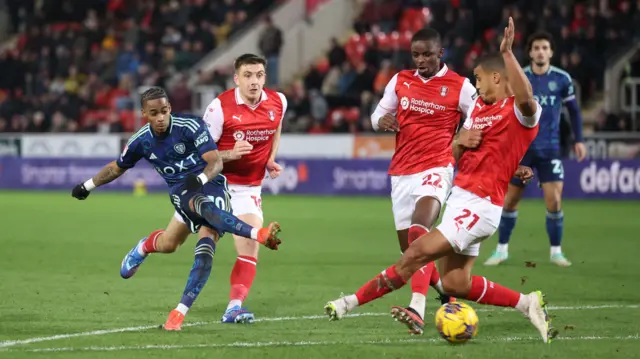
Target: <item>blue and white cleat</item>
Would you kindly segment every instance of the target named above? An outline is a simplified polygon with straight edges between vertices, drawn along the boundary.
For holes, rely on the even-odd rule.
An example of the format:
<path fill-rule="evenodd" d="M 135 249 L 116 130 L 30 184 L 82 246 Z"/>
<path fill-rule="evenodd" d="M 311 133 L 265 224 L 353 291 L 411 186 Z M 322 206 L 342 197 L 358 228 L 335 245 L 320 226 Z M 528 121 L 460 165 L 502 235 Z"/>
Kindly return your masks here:
<path fill-rule="evenodd" d="M 254 323 L 255 319 L 254 313 L 251 312 L 239 306 L 234 306 L 234 307 L 226 310 L 222 317 L 221 322 L 222 323 L 250 324 Z"/>
<path fill-rule="evenodd" d="M 122 261 L 121 263 L 120 274 L 122 278 L 127 279 L 133 276 L 137 271 L 140 265 L 141 265 L 147 256 L 140 255 L 138 249 L 143 243 L 147 239 L 146 238 L 141 239 L 135 247 L 129 251 Z"/>

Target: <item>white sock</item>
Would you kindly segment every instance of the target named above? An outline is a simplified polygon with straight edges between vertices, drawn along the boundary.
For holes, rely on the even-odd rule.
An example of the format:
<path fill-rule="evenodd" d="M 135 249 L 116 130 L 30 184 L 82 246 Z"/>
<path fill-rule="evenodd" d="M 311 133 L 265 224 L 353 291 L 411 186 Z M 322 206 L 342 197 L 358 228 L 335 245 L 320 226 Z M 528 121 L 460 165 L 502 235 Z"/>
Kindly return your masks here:
<path fill-rule="evenodd" d="M 413 294 L 412 292 L 412 298 L 410 303 L 409 306 L 413 309 L 419 314 L 421 318 L 424 318 L 424 315 L 426 303 L 426 298 L 424 294 L 414 292 Z"/>
<path fill-rule="evenodd" d="M 515 307 L 515 309 L 519 311 L 526 316 L 528 316 L 529 301 L 529 297 L 526 295 L 520 294 L 520 297 L 518 302 Z"/>
<path fill-rule="evenodd" d="M 507 253 L 508 251 L 508 243 L 504 244 L 499 243 L 497 246 L 497 247 L 496 251 L 502 253 Z"/>
<path fill-rule="evenodd" d="M 227 310 L 231 309 L 236 306 L 241 307 L 243 302 L 241 300 L 235 299 L 234 300 L 230 300 L 230 301 L 226 309 Z"/>
<path fill-rule="evenodd" d="M 442 285 L 442 281 L 439 279 L 437 283 L 433 286 L 438 292 L 438 293 L 442 295 L 442 294 L 446 294 L 444 290 Z"/>
<path fill-rule="evenodd" d="M 551 246 L 550 248 L 550 252 L 551 256 L 562 253 L 561 246 Z"/>
<path fill-rule="evenodd" d="M 352 311 L 354 309 L 359 306 L 358 300 L 355 294 L 354 294 L 344 297 L 344 299 L 347 304 L 347 309 L 348 311 Z"/>
<path fill-rule="evenodd" d="M 253 228 L 251 231 L 251 239 L 256 240 L 258 239 L 258 233 L 259 229 L 257 228 Z"/>
<path fill-rule="evenodd" d="M 182 314 L 186 316 L 187 312 L 189 311 L 189 307 L 181 303 L 176 307 L 176 310 L 180 312 Z"/>

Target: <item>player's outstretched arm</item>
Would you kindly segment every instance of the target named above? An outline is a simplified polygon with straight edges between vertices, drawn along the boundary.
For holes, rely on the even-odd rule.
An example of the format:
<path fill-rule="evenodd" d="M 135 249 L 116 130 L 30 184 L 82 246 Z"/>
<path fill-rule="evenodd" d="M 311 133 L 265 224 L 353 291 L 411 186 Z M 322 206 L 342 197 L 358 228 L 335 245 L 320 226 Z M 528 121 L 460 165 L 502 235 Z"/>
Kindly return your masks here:
<path fill-rule="evenodd" d="M 92 190 L 100 186 L 111 182 L 119 177 L 126 172 L 126 169 L 118 166 L 117 161 L 113 161 L 108 164 L 104 166 L 102 170 L 92 178 L 81 184 L 76 185 L 72 191 L 72 196 L 80 200 L 83 200 L 87 198 Z"/>
<path fill-rule="evenodd" d="M 524 72 L 512 51 L 512 47 L 515 35 L 515 29 L 513 20 L 510 16 L 508 25 L 505 29 L 504 36 L 500 48 L 504 61 L 509 83 L 514 94 L 516 105 L 524 117 L 534 120 L 537 109 L 537 104 L 534 98 L 532 87 Z"/>

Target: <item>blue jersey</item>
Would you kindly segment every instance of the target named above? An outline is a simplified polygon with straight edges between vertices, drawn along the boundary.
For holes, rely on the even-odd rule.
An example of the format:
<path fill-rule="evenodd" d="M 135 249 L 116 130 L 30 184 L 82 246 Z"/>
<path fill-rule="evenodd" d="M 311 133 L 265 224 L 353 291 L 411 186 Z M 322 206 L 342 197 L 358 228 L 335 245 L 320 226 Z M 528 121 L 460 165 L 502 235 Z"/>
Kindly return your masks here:
<path fill-rule="evenodd" d="M 202 158 L 203 154 L 213 150 L 217 150 L 217 146 L 210 135 L 207 126 L 200 117 L 172 114 L 167 133 L 160 137 L 154 134 L 149 124 L 144 125 L 130 138 L 117 162 L 118 167 L 125 169 L 132 168 L 142 158 L 146 159 L 156 170 L 160 174 L 171 189 L 184 182 L 185 177 L 191 174 L 198 175 L 203 171 L 207 164 Z M 223 176 L 212 180 L 224 182 Z"/>
<path fill-rule="evenodd" d="M 539 75 L 535 74 L 529 65 L 524 70 L 532 86 L 535 99 L 542 107 L 542 112 L 539 124 L 539 132 L 532 144 L 530 150 L 540 153 L 560 153 L 560 119 L 564 103 L 575 98 L 574 88 L 571 76 L 566 72 L 552 65 L 545 74 Z"/>

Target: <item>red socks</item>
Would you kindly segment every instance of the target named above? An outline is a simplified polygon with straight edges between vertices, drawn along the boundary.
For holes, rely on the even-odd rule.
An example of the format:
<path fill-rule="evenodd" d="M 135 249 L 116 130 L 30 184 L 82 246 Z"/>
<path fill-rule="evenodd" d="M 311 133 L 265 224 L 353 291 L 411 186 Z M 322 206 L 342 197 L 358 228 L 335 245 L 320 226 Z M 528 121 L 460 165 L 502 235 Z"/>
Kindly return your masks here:
<path fill-rule="evenodd" d="M 472 276 L 472 282 L 471 289 L 466 299 L 475 301 L 482 304 L 486 304 L 504 307 L 511 307 L 515 308 L 520 299 L 521 293 L 515 291 L 492 282 L 483 277 L 477 276 Z"/>
<path fill-rule="evenodd" d="M 230 276 L 230 282 L 231 286 L 230 295 L 230 300 L 236 300 L 243 302 L 248 294 L 256 274 L 257 259 L 250 256 L 238 256 Z"/>
<path fill-rule="evenodd" d="M 430 279 L 433 275 L 434 271 L 437 275 L 437 271 L 435 268 L 435 264 L 431 262 L 414 273 L 411 278 L 411 287 L 413 293 L 419 293 L 426 296 L 430 283 Z M 412 224 L 409 229 L 408 234 L 408 241 L 409 245 L 423 235 L 429 233 L 428 229 L 418 224 Z"/>
<path fill-rule="evenodd" d="M 363 305 L 387 294 L 404 286 L 406 283 L 397 273 L 394 265 L 381 272 L 373 279 L 360 288 L 355 294 L 359 305 Z"/>
<path fill-rule="evenodd" d="M 142 251 L 146 254 L 154 253 L 157 252 L 157 248 L 156 243 L 159 236 L 163 233 L 164 233 L 164 230 L 156 230 L 151 233 L 143 243 L 142 247 Z"/>

